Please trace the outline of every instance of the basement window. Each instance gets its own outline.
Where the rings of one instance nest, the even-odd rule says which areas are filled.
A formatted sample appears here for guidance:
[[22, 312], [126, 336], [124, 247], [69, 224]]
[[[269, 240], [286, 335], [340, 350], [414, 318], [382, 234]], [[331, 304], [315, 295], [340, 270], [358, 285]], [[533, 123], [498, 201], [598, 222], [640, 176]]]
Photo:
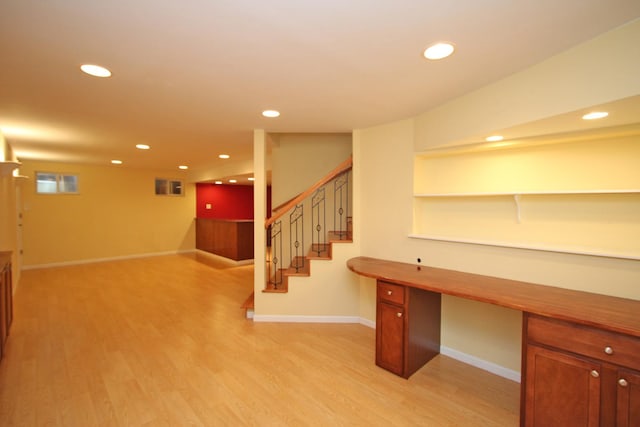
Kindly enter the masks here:
[[184, 194], [183, 189], [183, 182], [180, 180], [176, 180], [160, 178], [155, 178], [155, 194], [160, 195], [181, 196]]
[[50, 172], [36, 172], [36, 192], [39, 194], [78, 194], [78, 176], [71, 174], [65, 174]]

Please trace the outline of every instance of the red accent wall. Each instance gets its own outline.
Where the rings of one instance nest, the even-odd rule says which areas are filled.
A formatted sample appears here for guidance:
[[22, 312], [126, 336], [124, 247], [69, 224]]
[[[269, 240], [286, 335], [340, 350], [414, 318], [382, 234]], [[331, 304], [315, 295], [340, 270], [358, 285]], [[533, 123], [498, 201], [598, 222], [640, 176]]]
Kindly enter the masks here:
[[[196, 185], [196, 214], [198, 218], [229, 219], [254, 219], [253, 206], [253, 186], [198, 183]], [[271, 188], [267, 187], [267, 212], [270, 213], [271, 209]], [[211, 204], [211, 209], [206, 209], [207, 204]]]

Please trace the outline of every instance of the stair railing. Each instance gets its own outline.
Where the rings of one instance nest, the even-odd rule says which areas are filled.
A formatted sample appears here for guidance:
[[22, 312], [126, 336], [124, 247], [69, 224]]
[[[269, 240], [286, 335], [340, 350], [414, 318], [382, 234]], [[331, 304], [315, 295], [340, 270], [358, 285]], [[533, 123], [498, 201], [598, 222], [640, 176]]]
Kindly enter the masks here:
[[290, 225], [289, 241], [290, 265], [297, 272], [304, 268], [305, 261], [304, 250], [305, 252], [304, 239], [304, 214], [303, 205], [301, 204], [296, 206], [290, 215], [289, 225]]
[[349, 214], [349, 185], [348, 174], [343, 174], [334, 180], [334, 229], [341, 240], [352, 238], [349, 235], [349, 227], [348, 222], [351, 218]]
[[[334, 209], [334, 230], [341, 240], [350, 239], [349, 190], [349, 172], [353, 166], [351, 156], [333, 170], [302, 193], [275, 209], [273, 215], [264, 222], [271, 244], [271, 250], [267, 252], [268, 288], [278, 290], [283, 281], [283, 270], [288, 267], [282, 264], [285, 258], [290, 259], [290, 267], [297, 272], [305, 268], [306, 254], [309, 248], [305, 247], [305, 236], [311, 234], [311, 248], [318, 256], [327, 249], [326, 208]], [[284, 236], [281, 218], [289, 212], [289, 236]], [[327, 200], [325, 196], [325, 187], [333, 181], [334, 183], [333, 200]], [[304, 224], [304, 209], [311, 209], [311, 226]], [[283, 243], [289, 239], [289, 254], [283, 254]]]
[[315, 252], [317, 256], [320, 256], [326, 246], [326, 209], [325, 188], [323, 187], [316, 191], [312, 198], [312, 245], [311, 247], [313, 252]]
[[277, 221], [268, 227], [267, 231], [270, 235], [271, 247], [269, 251], [267, 251], [267, 266], [268, 288], [275, 289], [277, 290], [283, 282], [283, 268], [280, 266], [283, 258], [282, 243], [282, 221]]

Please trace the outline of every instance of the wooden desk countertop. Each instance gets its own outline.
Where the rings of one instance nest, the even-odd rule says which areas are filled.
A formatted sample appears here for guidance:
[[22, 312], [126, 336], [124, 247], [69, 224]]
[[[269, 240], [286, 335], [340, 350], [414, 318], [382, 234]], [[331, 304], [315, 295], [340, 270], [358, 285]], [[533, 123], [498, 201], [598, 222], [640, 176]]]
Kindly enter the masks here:
[[640, 337], [640, 301], [519, 281], [432, 267], [422, 266], [367, 257], [356, 257], [347, 261], [347, 267], [353, 272], [368, 277], [444, 294], [487, 303], [589, 326]]

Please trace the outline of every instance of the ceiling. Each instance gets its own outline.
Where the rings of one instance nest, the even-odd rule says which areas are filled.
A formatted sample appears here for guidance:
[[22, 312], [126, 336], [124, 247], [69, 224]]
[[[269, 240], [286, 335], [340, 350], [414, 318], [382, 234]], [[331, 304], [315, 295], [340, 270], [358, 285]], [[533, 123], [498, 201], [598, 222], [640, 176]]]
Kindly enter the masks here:
[[[180, 1], [6, 0], [0, 8], [0, 127], [19, 158], [107, 165], [114, 158], [125, 162], [121, 167], [176, 169], [178, 165], [228, 175], [231, 165], [245, 163], [252, 158], [253, 128], [274, 132], [347, 132], [412, 116], [527, 67], [640, 16], [639, 0], [541, 0], [524, 2], [509, 0], [394, 0], [325, 0], [321, 2], [298, 0], [251, 1], [247, 0], [186, 0]], [[458, 50], [451, 57], [434, 63], [424, 59], [421, 52], [431, 43], [443, 40], [454, 42]], [[112, 77], [102, 80], [82, 73], [78, 67], [85, 63], [99, 64], [112, 70]], [[260, 115], [264, 109], [278, 109], [282, 116], [270, 120]], [[144, 152], [133, 147], [140, 142], [152, 146]], [[230, 160], [217, 159], [220, 153], [230, 154]]]

